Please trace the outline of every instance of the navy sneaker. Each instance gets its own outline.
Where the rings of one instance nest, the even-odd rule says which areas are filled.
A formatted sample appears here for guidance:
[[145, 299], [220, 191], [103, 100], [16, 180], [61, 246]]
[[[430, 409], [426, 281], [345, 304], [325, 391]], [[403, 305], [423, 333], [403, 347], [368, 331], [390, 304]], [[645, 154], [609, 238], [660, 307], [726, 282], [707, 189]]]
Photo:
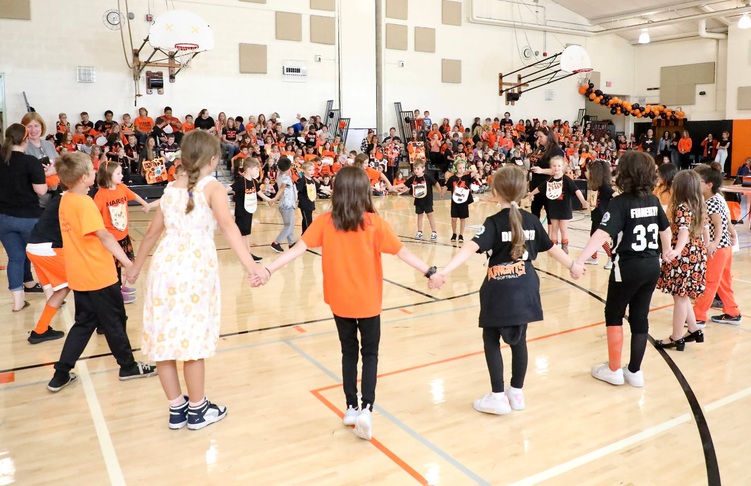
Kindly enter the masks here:
[[124, 381], [139, 378], [143, 378], [155, 375], [157, 374], [157, 370], [156, 366], [147, 364], [142, 362], [137, 362], [133, 368], [129, 370], [125, 370], [121, 368], [119, 374], [119, 380]]
[[741, 315], [735, 316], [731, 316], [727, 314], [723, 314], [718, 316], [712, 316], [711, 318], [712, 322], [725, 324], [738, 325], [740, 324], [742, 319]]
[[49, 391], [54, 393], [59, 392], [63, 388], [76, 381], [78, 376], [72, 372], [64, 372], [59, 370], [55, 372], [53, 377], [48, 384], [47, 388]]
[[187, 426], [189, 430], [199, 430], [211, 424], [219, 421], [226, 417], [227, 413], [227, 408], [213, 404], [206, 398], [203, 403], [197, 407], [188, 407], [188, 424]]
[[185, 402], [181, 405], [175, 407], [171, 406], [169, 408], [170, 415], [169, 422], [169, 428], [173, 430], [177, 430], [182, 428], [188, 424], [188, 418], [189, 400], [188, 396], [183, 396]]

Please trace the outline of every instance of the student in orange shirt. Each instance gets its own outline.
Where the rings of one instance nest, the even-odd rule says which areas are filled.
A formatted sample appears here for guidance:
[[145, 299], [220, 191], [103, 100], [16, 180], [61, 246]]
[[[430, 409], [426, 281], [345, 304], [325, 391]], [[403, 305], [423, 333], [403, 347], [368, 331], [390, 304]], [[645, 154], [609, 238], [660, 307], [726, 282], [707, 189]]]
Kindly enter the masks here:
[[134, 126], [136, 133], [137, 139], [139, 143], [144, 144], [154, 126], [154, 120], [148, 116], [148, 110], [142, 106], [139, 110], [139, 115], [134, 121]]
[[[143, 206], [144, 212], [148, 212], [150, 208], [148, 203], [122, 183], [123, 177], [122, 167], [115, 161], [106, 161], [101, 164], [97, 174], [97, 182], [99, 189], [94, 197], [94, 201], [101, 214], [106, 229], [114, 237], [130, 261], [135, 259], [133, 247], [128, 230], [128, 201], [135, 200]], [[122, 295], [124, 303], [128, 304], [134, 302], [136, 289], [131, 287], [122, 286]], [[123, 266], [116, 259], [116, 263], [118, 279], [121, 280], [121, 270]]]
[[369, 158], [367, 154], [361, 154], [356, 155], [354, 162], [354, 166], [363, 169], [368, 177], [372, 190], [375, 191], [375, 195], [385, 195], [384, 193], [375, 190], [376, 183], [383, 182], [390, 193], [396, 191], [384, 173], [370, 167], [369, 166]]
[[57, 392], [77, 379], [71, 371], [87, 345], [95, 329], [100, 328], [106, 336], [108, 345], [120, 368], [118, 377], [122, 381], [156, 375], [156, 366], [135, 361], [126, 331], [126, 315], [119, 282], [112, 261], [114, 255], [126, 269], [133, 265], [115, 239], [107, 230], [96, 205], [88, 195], [89, 188], [94, 182], [96, 174], [88, 157], [80, 152], [63, 154], [55, 161], [55, 167], [62, 183], [70, 189], [63, 194], [60, 202], [59, 215], [65, 258], [65, 265], [69, 288], [74, 291], [75, 307], [75, 322], [69, 331], [58, 362], [54, 364], [55, 374], [46, 387], [50, 392]]
[[83, 124], [79, 123], [75, 125], [75, 131], [73, 135], [72, 142], [77, 145], [82, 145], [86, 143], [86, 138], [84, 134], [84, 129]]
[[[324, 300], [329, 305], [334, 316], [341, 344], [343, 385], [347, 407], [343, 421], [345, 425], [355, 425], [354, 432], [361, 439], [370, 440], [372, 436], [372, 408], [374, 404], [380, 336], [380, 315], [382, 308], [383, 273], [381, 253], [396, 255], [403, 261], [428, 277], [435, 272], [435, 267], [430, 267], [404, 247], [391, 226], [375, 212], [370, 194], [368, 177], [358, 167], [344, 167], [338, 173], [332, 196], [332, 211], [316, 218], [295, 246], [267, 267], [269, 276], [286, 264], [301, 256], [309, 248], [322, 247], [322, 257]], [[359, 406], [357, 394], [357, 372], [358, 352], [363, 356], [362, 382], [362, 405]], [[255, 280], [252, 285], [259, 285], [261, 281]], [[360, 334], [361, 348], [358, 342], [358, 330]]]
[[181, 130], [183, 134], [186, 134], [195, 129], [195, 127], [194, 120], [192, 115], [189, 114], [185, 116], [185, 120], [183, 124], [182, 125]]

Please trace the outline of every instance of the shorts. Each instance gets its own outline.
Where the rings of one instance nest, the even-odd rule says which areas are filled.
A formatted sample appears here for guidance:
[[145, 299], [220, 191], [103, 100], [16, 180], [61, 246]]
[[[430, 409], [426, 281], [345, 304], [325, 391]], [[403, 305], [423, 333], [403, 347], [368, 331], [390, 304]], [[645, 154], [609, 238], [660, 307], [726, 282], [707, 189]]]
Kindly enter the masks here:
[[466, 204], [456, 204], [452, 202], [451, 207], [451, 218], [466, 219], [469, 217], [469, 204], [465, 203]]
[[245, 214], [238, 214], [236, 211], [235, 216], [235, 223], [240, 231], [242, 236], [248, 236], [251, 234], [252, 226], [252, 220], [253, 214], [245, 212], [242, 212]]
[[29, 259], [34, 266], [39, 281], [42, 286], [50, 286], [56, 291], [68, 287], [67, 276], [65, 265], [64, 254], [62, 248], [52, 248], [51, 243], [40, 243], [38, 244], [28, 244], [26, 248], [26, 253]]
[[[135, 257], [132, 243], [130, 237], [126, 235], [126, 237], [118, 241], [118, 243], [129, 260], [134, 261]], [[116, 266], [122, 268], [123, 266], [121, 262], [115, 258]]]
[[431, 200], [425, 203], [421, 201], [415, 203], [415, 213], [419, 215], [420, 214], [429, 214], [433, 213], [433, 201]]

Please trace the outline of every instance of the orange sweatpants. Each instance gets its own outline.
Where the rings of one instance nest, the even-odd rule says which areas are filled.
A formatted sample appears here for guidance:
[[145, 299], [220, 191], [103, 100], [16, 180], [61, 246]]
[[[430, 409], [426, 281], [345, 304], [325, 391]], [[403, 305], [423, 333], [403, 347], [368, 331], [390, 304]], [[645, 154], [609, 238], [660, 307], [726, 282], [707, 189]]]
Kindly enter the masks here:
[[706, 269], [706, 289], [703, 295], [696, 299], [693, 308], [697, 321], [707, 321], [707, 312], [711, 305], [716, 293], [718, 294], [723, 303], [723, 313], [732, 316], [736, 316], [740, 315], [740, 310], [734, 298], [734, 294], [732, 288], [732, 276], [731, 272], [732, 262], [732, 247], [726, 247], [717, 250], [713, 256], [708, 257]]

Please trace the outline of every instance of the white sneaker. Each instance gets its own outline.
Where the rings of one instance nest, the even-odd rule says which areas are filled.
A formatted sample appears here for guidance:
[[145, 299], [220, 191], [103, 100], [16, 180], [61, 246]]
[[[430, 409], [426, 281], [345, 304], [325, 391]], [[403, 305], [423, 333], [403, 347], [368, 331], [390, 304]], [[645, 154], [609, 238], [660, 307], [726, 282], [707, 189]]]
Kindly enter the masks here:
[[432, 231], [430, 236], [430, 240], [433, 241], [437, 240], [437, 233], [434, 231]]
[[628, 365], [622, 368], [623, 372], [623, 376], [626, 382], [632, 386], [640, 388], [644, 386], [644, 378], [642, 370], [640, 370], [635, 373], [633, 373], [628, 370]]
[[418, 231], [416, 235], [416, 239], [421, 240], [423, 236], [423, 232], [422, 231]]
[[505, 392], [509, 402], [511, 409], [517, 411], [525, 409], [525, 402], [524, 395], [522, 389], [512, 387], [508, 387]]
[[473, 401], [473, 408], [479, 412], [499, 415], [503, 415], [511, 413], [511, 408], [508, 397], [504, 394], [500, 398], [496, 398], [493, 393], [489, 393], [480, 399]]
[[584, 264], [592, 265], [596, 265], [598, 264], [598, 260], [595, 256], [594, 258], [589, 258], [584, 261]]
[[608, 270], [612, 269], [613, 265], [613, 263], [611, 259], [609, 258], [604, 266], [604, 269], [607, 270]]
[[614, 371], [610, 370], [608, 363], [594, 365], [591, 370], [591, 373], [593, 377], [599, 380], [604, 381], [613, 385], [624, 385], [624, 377], [623, 370], [619, 368], [618, 370]]
[[370, 440], [372, 437], [372, 414], [369, 408], [365, 408], [358, 413], [354, 424], [355, 426], [353, 430], [354, 434], [358, 437], [365, 440]]
[[359, 410], [351, 406], [349, 406], [344, 415], [343, 420], [343, 424], [348, 426], [355, 425], [357, 417], [359, 413]]

